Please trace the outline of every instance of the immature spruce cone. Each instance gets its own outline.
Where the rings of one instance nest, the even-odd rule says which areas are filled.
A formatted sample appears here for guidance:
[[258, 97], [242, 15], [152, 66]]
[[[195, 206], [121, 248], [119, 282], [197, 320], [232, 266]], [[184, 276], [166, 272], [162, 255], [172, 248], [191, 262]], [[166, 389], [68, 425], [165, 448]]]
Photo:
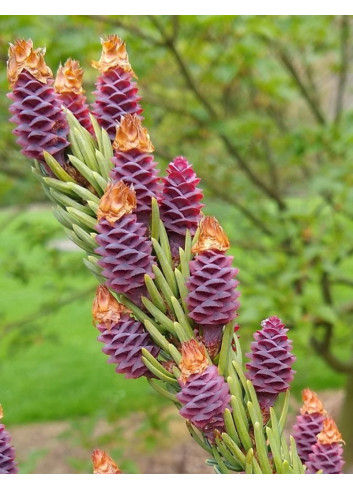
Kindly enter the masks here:
[[129, 63], [125, 45], [117, 36], [111, 35], [102, 41], [102, 55], [99, 62], [94, 62], [93, 66], [99, 69], [101, 73], [97, 80], [96, 87], [94, 94], [96, 97], [92, 111], [98, 122], [109, 134], [111, 141], [114, 141], [116, 130], [116, 126], [120, 121], [123, 114], [132, 113], [140, 114], [142, 109], [138, 102], [142, 99], [138, 94], [137, 84], [131, 80], [134, 74]]
[[317, 436], [321, 431], [323, 427], [323, 422], [326, 416], [326, 413], [320, 400], [316, 394], [309, 389], [305, 389], [302, 394], [304, 403], [303, 407], [301, 409], [301, 415], [296, 417], [296, 424], [294, 425], [292, 433], [296, 443], [298, 454], [302, 462], [306, 464], [309, 459], [309, 456], [312, 451], [312, 447], [317, 443]]
[[307, 474], [314, 474], [321, 470], [322, 470], [323, 474], [338, 474], [342, 473], [342, 468], [344, 464], [343, 455], [343, 450], [341, 446], [337, 443], [329, 445], [323, 445], [318, 443], [312, 446], [312, 452], [309, 456], [309, 459], [306, 463], [307, 470], [306, 471]]
[[103, 257], [97, 262], [103, 268], [102, 275], [107, 278], [107, 286], [119, 294], [124, 294], [137, 305], [141, 305], [141, 295], [147, 295], [144, 279], [144, 275], [148, 274], [153, 278], [152, 267], [154, 260], [152, 253], [152, 242], [145, 237], [146, 229], [144, 225], [137, 222], [136, 214], [129, 214], [122, 217], [111, 225], [106, 219], [102, 219], [96, 227], [98, 233], [96, 240], [100, 246], [96, 249], [96, 253]]
[[[0, 474], [16, 474], [18, 471], [15, 461], [15, 454], [14, 449], [9, 442], [11, 441], [9, 433], [5, 430], [5, 426], [2, 424], [0, 424]], [[2, 410], [0, 405], [0, 420], [2, 416]]]
[[141, 122], [136, 114], [132, 115], [128, 114], [121, 119], [121, 122], [116, 131], [116, 135], [113, 146], [115, 151], [115, 155], [112, 159], [114, 166], [109, 176], [116, 182], [121, 180], [128, 185], [132, 184], [136, 195], [137, 203], [136, 214], [139, 221], [143, 222], [146, 226], [150, 223], [151, 213], [151, 197], [158, 198], [159, 188], [158, 170], [155, 168], [157, 164], [152, 155], [154, 148], [150, 140], [147, 130], [141, 126]]
[[181, 390], [177, 395], [178, 400], [184, 405], [180, 410], [180, 414], [185, 418], [191, 421], [193, 425], [205, 433], [211, 436], [212, 441], [212, 434], [215, 429], [219, 430], [220, 432], [224, 431], [223, 413], [228, 406], [230, 400], [230, 396], [228, 386], [223, 377], [219, 375], [217, 367], [213, 365], [208, 367], [203, 372], [190, 375], [185, 384], [181, 382]]
[[209, 250], [201, 253], [194, 258], [190, 263], [190, 277], [186, 284], [189, 292], [186, 298], [186, 302], [189, 310], [189, 316], [198, 324], [203, 326], [203, 334], [207, 348], [212, 357], [218, 352], [222, 333], [222, 326], [233, 320], [236, 316], [239, 303], [237, 299], [240, 294], [234, 289], [238, 285], [238, 281], [234, 280], [238, 270], [232, 267], [232, 263], [233, 257], [224, 255], [223, 253], [215, 250]]
[[150, 352], [155, 358], [158, 355], [159, 349], [152, 341], [148, 333], [140, 322], [133, 319], [129, 314], [126, 313], [121, 315], [119, 322], [114, 324], [108, 329], [106, 325], [100, 323], [97, 327], [102, 334], [97, 339], [106, 345], [102, 350], [109, 358], [108, 363], [118, 364], [115, 370], [118, 373], [124, 373], [126, 378], [138, 378], [142, 376], [151, 377], [152, 375], [142, 361], [141, 349], [144, 348]]
[[89, 109], [82, 86], [83, 70], [80, 66], [78, 61], [73, 60], [69, 58], [64, 65], [65, 66], [60, 65], [55, 79], [54, 88], [59, 97], [61, 102], [66, 108], [70, 110], [84, 128], [88, 130], [92, 135], [94, 132], [89, 115]]
[[67, 137], [69, 130], [67, 122], [61, 107], [61, 103], [52, 86], [53, 82], [51, 70], [44, 64], [44, 51], [40, 49], [33, 51], [32, 41], [17, 41], [15, 45], [11, 45], [9, 50], [8, 73], [9, 81], [13, 91], [7, 95], [13, 102], [9, 109], [13, 115], [10, 120], [18, 126], [13, 132], [17, 137], [18, 144], [23, 148], [21, 152], [29, 157], [44, 163], [43, 151], [46, 151], [55, 157], [60, 164], [65, 164], [65, 149], [69, 144]]
[[323, 423], [323, 428], [317, 437], [317, 443], [312, 448], [312, 452], [309, 456], [309, 460], [306, 464], [307, 469], [305, 473], [313, 474], [321, 470], [323, 474], [338, 474], [342, 473], [342, 468], [344, 464], [342, 446], [340, 445], [343, 441], [341, 435], [338, 431], [337, 426], [332, 418], [326, 418]]
[[251, 343], [251, 353], [247, 354], [251, 361], [246, 366], [248, 370], [247, 375], [252, 382], [258, 395], [260, 405], [263, 410], [268, 410], [273, 404], [279, 393], [287, 390], [293, 377], [294, 373], [291, 366], [295, 360], [294, 355], [290, 353], [292, 349], [291, 345], [292, 341], [288, 339], [286, 332], [288, 331], [279, 318], [273, 316], [261, 322], [262, 329], [257, 331], [254, 335], [255, 341]]
[[200, 202], [203, 196], [202, 192], [197, 186], [200, 181], [189, 162], [183, 156], [179, 156], [169, 163], [167, 170], [167, 176], [163, 180], [163, 194], [160, 209], [161, 218], [168, 233], [172, 250], [173, 256], [177, 256], [179, 247], [184, 247], [185, 237], [188, 228], [192, 237], [195, 233], [201, 216], [201, 208], [204, 206]]

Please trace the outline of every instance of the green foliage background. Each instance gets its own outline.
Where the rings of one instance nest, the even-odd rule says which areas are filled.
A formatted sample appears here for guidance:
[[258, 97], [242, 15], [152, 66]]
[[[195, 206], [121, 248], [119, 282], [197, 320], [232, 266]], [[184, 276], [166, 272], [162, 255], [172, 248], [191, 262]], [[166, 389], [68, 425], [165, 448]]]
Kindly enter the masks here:
[[[239, 321], [242, 341], [247, 344], [261, 320], [271, 315], [278, 315], [288, 324], [298, 359], [295, 392], [306, 386], [316, 389], [343, 386], [347, 375], [353, 376], [352, 343], [353, 230], [352, 155], [353, 126], [352, 69], [352, 17], [325, 16], [1, 16], [0, 21], [1, 72], [0, 127], [0, 199], [3, 207], [16, 206], [20, 216], [14, 219], [8, 209], [1, 214], [3, 226], [10, 224], [0, 235], [3, 249], [2, 318], [5, 325], [43, 308], [43, 302], [60, 300], [72, 290], [78, 291], [92, 282], [76, 254], [48, 251], [48, 240], [57, 229], [47, 214], [36, 214], [37, 224], [28, 226], [30, 216], [17, 207], [45, 201], [44, 195], [31, 175], [26, 159], [20, 155], [8, 122], [7, 82], [5, 65], [8, 43], [18, 38], [32, 38], [34, 46], [47, 46], [46, 58], [53, 71], [69, 57], [79, 59], [85, 70], [85, 88], [90, 102], [97, 73], [89, 64], [100, 56], [99, 37], [113, 32], [126, 40], [131, 64], [138, 76], [146, 125], [156, 148], [156, 157], [163, 169], [173, 157], [182, 154], [188, 158], [201, 178], [205, 195], [206, 213], [216, 215], [230, 236], [242, 294]], [[50, 353], [59, 343], [66, 358], [76, 357], [77, 363], [68, 367], [92, 382], [78, 408], [62, 404], [62, 415], [85, 414], [89, 389], [96, 392], [95, 410], [112, 388], [108, 381], [94, 385], [83, 358], [93, 349], [95, 332], [90, 326], [88, 297], [39, 322], [36, 329], [31, 321], [3, 335], [0, 373], [5, 383], [5, 397], [10, 405], [16, 383], [9, 373], [13, 364], [20, 377], [26, 356], [32, 351], [39, 365], [48, 364], [53, 358]], [[16, 422], [33, 419], [33, 409], [8, 414]], [[64, 344], [75, 337], [80, 338], [76, 355]], [[60, 415], [51, 404], [40, 419]], [[100, 377], [106, 367], [95, 343]], [[62, 392], [70, 391], [70, 385], [63, 381]], [[25, 339], [29, 347], [19, 350]], [[33, 300], [27, 301], [29, 293], [36, 295]], [[72, 374], [62, 371], [61, 379]], [[28, 255], [27, 247], [36, 251]], [[52, 284], [52, 294], [48, 290], [48, 283]]]

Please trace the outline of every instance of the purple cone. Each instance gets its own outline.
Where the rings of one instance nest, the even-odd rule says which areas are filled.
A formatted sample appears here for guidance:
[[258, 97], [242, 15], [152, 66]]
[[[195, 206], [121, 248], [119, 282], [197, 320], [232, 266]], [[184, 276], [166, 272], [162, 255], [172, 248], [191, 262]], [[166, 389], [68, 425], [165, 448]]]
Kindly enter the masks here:
[[128, 185], [132, 185], [136, 193], [137, 207], [135, 211], [139, 221], [143, 222], [146, 226], [150, 223], [151, 213], [151, 201], [152, 197], [157, 198], [159, 193], [158, 172], [155, 168], [157, 164], [154, 160], [153, 156], [149, 153], [141, 153], [137, 150], [131, 150], [127, 152], [117, 151], [112, 159], [114, 167], [109, 176], [116, 182], [122, 180]]
[[142, 376], [151, 377], [152, 375], [143, 363], [142, 358], [141, 349], [144, 348], [150, 352], [156, 358], [160, 349], [153, 343], [148, 333], [140, 322], [135, 320], [128, 314], [123, 314], [117, 324], [113, 324], [111, 328], [107, 329], [105, 325], [101, 324], [97, 326], [101, 334], [97, 339], [106, 345], [102, 350], [106, 355], [109, 355], [108, 363], [117, 364], [115, 372], [125, 374], [125, 378], [138, 378]]
[[254, 335], [255, 341], [251, 343], [251, 353], [247, 354], [251, 361], [246, 366], [248, 370], [247, 377], [251, 380], [258, 395], [259, 401], [261, 408], [265, 410], [272, 406], [279, 393], [286, 391], [289, 387], [294, 374], [291, 366], [295, 360], [295, 356], [291, 353], [292, 347], [292, 341], [287, 338], [287, 330], [279, 318], [273, 316], [261, 322], [262, 329], [258, 330]]
[[203, 196], [202, 192], [197, 186], [200, 181], [189, 162], [183, 156], [179, 156], [169, 163], [167, 170], [167, 176], [163, 180], [163, 194], [160, 209], [160, 213], [169, 237], [172, 250], [173, 256], [177, 256], [179, 247], [184, 247], [186, 230], [189, 229], [192, 236], [195, 234], [201, 215], [200, 213], [203, 206], [200, 202]]
[[88, 105], [86, 101], [86, 96], [82, 94], [77, 94], [73, 92], [64, 92], [59, 94], [58, 94], [63, 105], [69, 110], [70, 110], [82, 126], [93, 135], [94, 133], [93, 127], [89, 115], [89, 109]]
[[97, 262], [103, 268], [102, 275], [107, 278], [106, 285], [114, 291], [120, 294], [124, 294], [132, 301], [141, 307], [141, 295], [147, 295], [144, 279], [144, 275], [147, 274], [153, 277], [152, 268], [154, 261], [152, 254], [152, 244], [150, 240], [146, 238], [146, 227], [142, 224], [137, 222], [136, 214], [130, 214], [124, 216], [112, 226], [103, 218], [96, 227], [98, 234], [95, 239], [100, 246], [96, 249], [96, 253], [103, 257]]
[[186, 300], [189, 311], [189, 316], [198, 324], [203, 326], [203, 333], [206, 347], [216, 353], [222, 333], [222, 327], [236, 317], [236, 312], [239, 306], [238, 298], [240, 294], [236, 289], [238, 282], [234, 278], [239, 270], [232, 267], [233, 256], [225, 256], [222, 252], [211, 250], [201, 253], [194, 258], [190, 263], [190, 277], [187, 282], [188, 294]]
[[16, 129], [12, 132], [17, 136], [17, 143], [23, 148], [22, 153], [28, 157], [36, 159], [41, 162], [44, 162], [43, 151], [46, 151], [56, 158], [61, 165], [65, 165], [65, 150], [69, 144], [67, 137], [69, 130], [65, 116], [62, 110], [60, 101], [52, 86], [53, 80], [48, 80], [47, 84], [42, 83], [27, 71], [23, 70], [19, 75], [13, 90], [8, 96], [13, 102], [9, 109], [13, 115], [10, 120], [17, 125]]
[[142, 99], [138, 94], [137, 83], [132, 81], [133, 72], [127, 72], [119, 66], [115, 66], [102, 74], [98, 77], [94, 94], [96, 98], [94, 103], [92, 112], [101, 127], [107, 131], [112, 142], [114, 141], [116, 133], [116, 126], [120, 121], [122, 116], [128, 113], [134, 114], [135, 113], [140, 114], [143, 110], [138, 102]]
[[338, 474], [342, 473], [342, 468], [344, 464], [343, 455], [343, 451], [342, 446], [338, 443], [326, 444], [322, 444], [318, 442], [312, 447], [312, 452], [309, 456], [309, 460], [306, 464], [307, 469], [306, 472], [308, 474], [314, 474], [321, 470], [322, 470], [323, 474]]
[[213, 431], [217, 428], [220, 432], [224, 431], [224, 423], [223, 416], [224, 410], [228, 407], [230, 400], [230, 395], [228, 386], [223, 377], [219, 375], [217, 367], [213, 365], [208, 367], [204, 372], [190, 375], [185, 384], [181, 383], [181, 390], [176, 396], [183, 406], [180, 410], [180, 415], [191, 421], [192, 424], [206, 434], [212, 439]]
[[13, 448], [10, 443], [11, 441], [9, 433], [6, 430], [4, 425], [0, 423], [0, 474], [15, 474], [19, 472], [16, 466], [15, 459], [15, 452]]
[[323, 420], [325, 419], [325, 415], [320, 413], [307, 413], [296, 417], [296, 423], [293, 428], [293, 432], [292, 434], [296, 442], [297, 450], [302, 463], [306, 464], [309, 459], [309, 456], [312, 452], [312, 447], [316, 444], [317, 440], [317, 436], [321, 431], [323, 427]]

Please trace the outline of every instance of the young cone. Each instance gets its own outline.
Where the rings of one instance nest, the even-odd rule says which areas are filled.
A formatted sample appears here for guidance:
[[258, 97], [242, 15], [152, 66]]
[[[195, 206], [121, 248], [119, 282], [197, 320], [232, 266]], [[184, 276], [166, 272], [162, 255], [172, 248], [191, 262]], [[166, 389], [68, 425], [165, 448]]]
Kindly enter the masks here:
[[13, 102], [9, 109], [13, 115], [10, 120], [17, 126], [13, 132], [17, 137], [17, 142], [22, 148], [22, 153], [28, 157], [36, 159], [41, 163], [48, 173], [51, 173], [44, 160], [43, 152], [46, 151], [56, 158], [61, 165], [65, 166], [65, 150], [69, 144], [67, 137], [69, 130], [67, 122], [61, 107], [61, 102], [58, 96], [54, 91], [52, 73], [50, 69], [45, 63], [44, 59], [45, 49], [39, 48], [33, 51], [33, 44], [31, 40], [17, 40], [14, 45], [10, 44], [7, 70], [9, 83], [12, 90], [8, 96]]
[[109, 291], [107, 287], [100, 285], [97, 289], [96, 295], [93, 303], [92, 314], [94, 323], [98, 323], [97, 328], [101, 334], [97, 339], [106, 345], [101, 351], [109, 356], [108, 363], [117, 364], [115, 372], [125, 374], [125, 378], [138, 378], [142, 376], [151, 377], [150, 371], [145, 366], [142, 360], [142, 348], [148, 350], [150, 354], [156, 357], [159, 352], [159, 348], [154, 344], [149, 335], [140, 322], [135, 320], [130, 316], [130, 312], [123, 305], [119, 304]]
[[[0, 423], [0, 474], [15, 474], [19, 472], [16, 466], [15, 459], [15, 453], [14, 448], [10, 445], [11, 439], [9, 434], [6, 430], [4, 425]], [[3, 416], [3, 410], [0, 404], [0, 421]]]
[[305, 389], [302, 393], [302, 397], [304, 404], [300, 411], [301, 415], [296, 417], [296, 423], [293, 428], [293, 436], [296, 442], [298, 454], [302, 462], [306, 464], [309, 459], [309, 456], [312, 452], [312, 447], [317, 443], [317, 436], [321, 431], [323, 427], [323, 422], [326, 416], [326, 411], [325, 411], [322, 403], [315, 392], [314, 392], [309, 389]]
[[182, 344], [182, 361], [179, 367], [181, 371], [181, 376], [179, 380], [181, 390], [176, 396], [183, 406], [180, 410], [180, 414], [206, 435], [212, 444], [214, 441], [214, 431], [218, 429], [219, 433], [224, 431], [224, 423], [223, 414], [225, 409], [229, 407], [230, 397], [229, 388], [223, 377], [219, 375], [217, 367], [208, 363], [206, 355], [205, 347], [194, 339]]
[[290, 368], [296, 358], [291, 353], [292, 347], [291, 343], [286, 334], [288, 330], [278, 317], [273, 316], [261, 322], [262, 328], [254, 334], [255, 341], [251, 343], [251, 353], [247, 354], [251, 361], [246, 366], [248, 370], [247, 376], [252, 382], [257, 393], [260, 405], [264, 414], [268, 412], [269, 408], [273, 405], [279, 393], [283, 392], [289, 389], [291, 381], [295, 372]]
[[229, 247], [229, 241], [223, 230], [216, 219], [212, 217], [204, 217], [200, 224], [200, 233], [198, 241], [192, 251], [199, 254], [190, 263], [190, 277], [187, 282], [188, 294], [186, 300], [189, 311], [189, 315], [197, 324], [202, 326], [204, 340], [211, 357], [218, 353], [221, 341], [223, 326], [231, 321], [237, 316], [236, 312], [239, 306], [238, 298], [239, 292], [235, 290], [238, 283], [234, 278], [239, 271], [231, 266], [233, 257], [223, 255]]
[[121, 123], [117, 126], [116, 135], [113, 145], [115, 154], [112, 160], [114, 167], [110, 175], [112, 179], [116, 182], [121, 180], [128, 185], [132, 184], [136, 195], [137, 203], [136, 214], [139, 221], [143, 222], [146, 226], [149, 224], [151, 215], [151, 201], [152, 197], [157, 198], [159, 193], [158, 172], [155, 168], [157, 164], [154, 160], [152, 153], [154, 149], [147, 131], [141, 124], [141, 121], [137, 115], [127, 114], [121, 118]]
[[203, 197], [202, 191], [197, 186], [200, 181], [189, 162], [183, 156], [179, 156], [169, 163], [167, 170], [167, 177], [163, 178], [162, 198], [160, 208], [161, 217], [168, 233], [173, 256], [174, 258], [178, 257], [179, 251], [179, 247], [184, 247], [186, 231], [189, 230], [192, 237], [194, 235], [201, 217], [201, 210], [204, 205], [199, 202]]
[[97, 263], [102, 267], [102, 275], [107, 278], [107, 286], [119, 294], [124, 294], [137, 305], [141, 306], [141, 296], [147, 294], [144, 278], [146, 273], [153, 278], [152, 267], [154, 260], [152, 253], [152, 243], [146, 236], [147, 231], [145, 226], [137, 221], [136, 215], [131, 213], [136, 204], [135, 192], [121, 181], [108, 187], [101, 201], [97, 214], [99, 221], [96, 227], [97, 232], [96, 241], [100, 245], [95, 252], [102, 257]]
[[80, 66], [78, 61], [69, 58], [63, 66], [60, 64], [54, 84], [55, 92], [58, 94], [62, 104], [73, 113], [82, 126], [92, 134], [95, 134], [89, 116], [89, 109], [82, 86], [83, 70]]
[[341, 474], [344, 463], [343, 456], [343, 450], [341, 444], [344, 443], [335, 423], [332, 418], [328, 417], [323, 422], [323, 430], [318, 434], [316, 443], [312, 448], [312, 452], [309, 456], [309, 460], [306, 464], [307, 469], [305, 473], [314, 474], [321, 470], [323, 474]]
[[102, 55], [98, 62], [92, 62], [93, 67], [97, 68], [101, 72], [96, 84], [95, 99], [92, 111], [98, 122], [108, 133], [111, 140], [113, 143], [116, 133], [116, 126], [120, 121], [122, 116], [126, 114], [139, 114], [143, 111], [139, 103], [141, 97], [137, 95], [138, 90], [136, 83], [131, 80], [135, 75], [128, 60], [125, 43], [115, 35], [111, 35], [101, 40], [102, 46]]
[[99, 449], [95, 449], [92, 453], [93, 474], [121, 474], [121, 470], [110, 456], [104, 451]]

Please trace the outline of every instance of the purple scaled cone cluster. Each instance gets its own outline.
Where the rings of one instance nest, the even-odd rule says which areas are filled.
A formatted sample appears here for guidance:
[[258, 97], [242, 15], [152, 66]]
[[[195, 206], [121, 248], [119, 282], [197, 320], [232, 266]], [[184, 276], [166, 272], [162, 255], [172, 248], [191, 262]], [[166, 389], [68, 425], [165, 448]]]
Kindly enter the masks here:
[[13, 448], [10, 443], [11, 441], [9, 433], [6, 430], [4, 425], [0, 423], [0, 474], [16, 474], [18, 471], [15, 461], [15, 452]]
[[306, 462], [306, 474], [314, 474], [321, 470], [323, 474], [338, 474], [342, 473], [342, 469], [344, 464], [343, 455], [343, 450], [342, 446], [338, 443], [326, 444], [322, 444], [318, 442], [312, 447], [312, 451], [309, 456], [309, 460]]
[[153, 277], [152, 268], [154, 261], [152, 254], [152, 245], [150, 240], [146, 236], [146, 227], [142, 224], [137, 222], [137, 218], [135, 214], [127, 214], [111, 225], [104, 219], [99, 222], [96, 227], [98, 233], [96, 240], [100, 246], [96, 249], [96, 253], [103, 257], [97, 262], [103, 268], [102, 275], [107, 278], [107, 286], [117, 293], [126, 295], [130, 300], [138, 305], [141, 305], [141, 295], [147, 295], [144, 279], [144, 275], [147, 274]]
[[62, 166], [65, 162], [65, 149], [69, 146], [69, 142], [67, 138], [69, 130], [67, 122], [61, 108], [61, 103], [52, 86], [53, 80], [49, 79], [47, 83], [43, 83], [35, 78], [35, 77], [24, 69], [19, 75], [13, 90], [8, 96], [13, 102], [9, 109], [13, 115], [10, 121], [16, 124], [17, 128], [13, 131], [17, 138], [17, 143], [23, 148], [21, 152], [28, 157], [44, 162], [43, 150], [54, 156]]
[[287, 330], [279, 318], [273, 316], [261, 322], [262, 328], [254, 334], [255, 341], [251, 343], [251, 353], [246, 355], [250, 358], [250, 362], [246, 366], [248, 370], [247, 376], [252, 382], [259, 398], [260, 407], [264, 410], [266, 410], [273, 405], [279, 393], [286, 391], [288, 389], [293, 378], [294, 372], [291, 367], [296, 357], [291, 353], [292, 347], [292, 341], [287, 338]]
[[139, 103], [141, 98], [138, 94], [138, 89], [136, 83], [132, 81], [132, 73], [124, 71], [121, 67], [115, 66], [99, 76], [96, 83], [95, 100], [92, 112], [96, 118], [100, 126], [106, 130], [112, 142], [116, 134], [116, 126], [120, 121], [122, 116], [128, 113], [135, 114], [139, 114], [143, 111]]
[[204, 372], [190, 375], [185, 384], [181, 383], [181, 390], [177, 395], [178, 400], [182, 403], [183, 407], [179, 411], [182, 416], [191, 421], [193, 425], [207, 435], [211, 443], [214, 439], [214, 430], [224, 431], [224, 423], [223, 414], [225, 409], [229, 407], [230, 395], [228, 386], [223, 376], [219, 375], [217, 367], [213, 365], [208, 367]]
[[167, 175], [163, 180], [162, 198], [160, 208], [160, 215], [168, 234], [173, 256], [177, 256], [179, 247], [184, 247], [185, 237], [188, 228], [192, 237], [195, 233], [201, 216], [201, 210], [203, 206], [200, 202], [203, 196], [202, 192], [197, 186], [200, 180], [196, 175], [189, 162], [182, 156], [178, 156], [173, 161], [169, 163], [167, 170]]
[[308, 413], [297, 416], [296, 423], [293, 428], [293, 432], [292, 433], [296, 443], [298, 455], [303, 463], [306, 464], [309, 459], [309, 456], [312, 452], [312, 448], [316, 443], [317, 439], [317, 435], [321, 432], [325, 415], [321, 413]]
[[115, 155], [112, 159], [114, 167], [109, 175], [115, 183], [121, 180], [128, 185], [132, 184], [136, 194], [137, 204], [136, 212], [139, 221], [143, 222], [147, 226], [149, 225], [151, 216], [151, 197], [158, 198], [159, 192], [158, 170], [155, 168], [157, 164], [154, 160], [153, 155], [146, 153], [142, 153], [137, 150], [131, 150], [126, 152], [122, 151], [116, 151]]
[[142, 376], [151, 377], [153, 376], [142, 361], [141, 349], [144, 348], [155, 357], [158, 355], [159, 349], [152, 341], [148, 333], [140, 322], [133, 319], [129, 314], [126, 313], [121, 316], [119, 322], [112, 324], [109, 330], [104, 324], [99, 324], [97, 327], [101, 334], [97, 339], [105, 345], [102, 350], [105, 354], [109, 356], [108, 363], [117, 364], [115, 372], [125, 374], [125, 378], [138, 378]]

